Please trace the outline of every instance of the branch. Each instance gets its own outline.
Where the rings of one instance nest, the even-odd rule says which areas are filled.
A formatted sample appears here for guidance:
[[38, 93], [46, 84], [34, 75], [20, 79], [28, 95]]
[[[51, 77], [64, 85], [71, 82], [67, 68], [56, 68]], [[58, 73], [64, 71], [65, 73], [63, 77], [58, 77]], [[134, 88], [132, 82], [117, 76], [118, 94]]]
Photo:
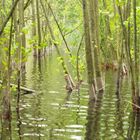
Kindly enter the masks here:
[[11, 17], [12, 17], [13, 13], [14, 12], [17, 5], [20, 0], [16, 0], [11, 9], [9, 13], [2, 26], [0, 30], [0, 36], [1, 36], [7, 24]]
[[66, 36], [70, 34], [75, 31], [75, 30], [79, 28], [80, 24], [81, 25], [83, 24], [81, 23], [73, 29], [70, 31], [64, 34], [64, 36]]
[[25, 5], [24, 8], [25, 11], [26, 9], [29, 5], [30, 5], [31, 1], [32, 0], [28, 0]]
[[62, 31], [60, 26], [57, 20], [51, 7], [49, 3], [48, 2], [48, 6], [52, 14], [57, 25], [59, 30], [64, 42], [69, 53], [70, 57], [72, 57], [71, 51], [68, 46], [67, 42]]

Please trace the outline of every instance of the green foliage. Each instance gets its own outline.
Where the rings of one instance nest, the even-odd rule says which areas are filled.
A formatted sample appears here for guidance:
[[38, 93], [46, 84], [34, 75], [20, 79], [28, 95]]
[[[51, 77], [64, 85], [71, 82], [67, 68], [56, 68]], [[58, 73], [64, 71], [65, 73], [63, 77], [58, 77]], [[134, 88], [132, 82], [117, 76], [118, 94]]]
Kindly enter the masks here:
[[16, 85], [13, 85], [11, 89], [13, 93], [14, 92], [18, 90], [17, 89]]
[[52, 40], [53, 44], [60, 45], [60, 41], [58, 40]]
[[116, 0], [116, 4], [119, 6], [124, 6], [126, 2], [126, 0]]
[[22, 33], [27, 34], [28, 34], [29, 29], [27, 28], [29, 27], [23, 27], [21, 31]]
[[62, 57], [57, 57], [57, 60], [61, 65], [63, 61]]
[[71, 60], [69, 60], [72, 65], [72, 66], [76, 68], [76, 60], [77, 62], [76, 56], [73, 55], [70, 59]]
[[134, 61], [134, 49], [132, 48], [131, 47], [130, 52], [131, 57]]
[[33, 46], [37, 45], [38, 37], [39, 36], [33, 36], [32, 38], [28, 39], [28, 41], [29, 45]]

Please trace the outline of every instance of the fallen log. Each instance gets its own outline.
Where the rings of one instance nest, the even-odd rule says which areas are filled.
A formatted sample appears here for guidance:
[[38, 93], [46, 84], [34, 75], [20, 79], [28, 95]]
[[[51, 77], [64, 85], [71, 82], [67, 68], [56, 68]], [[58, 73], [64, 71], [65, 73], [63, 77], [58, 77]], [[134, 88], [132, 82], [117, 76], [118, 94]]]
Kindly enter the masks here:
[[[25, 92], [28, 93], [34, 93], [36, 91], [32, 89], [31, 89], [21, 86], [20, 85], [20, 89]], [[10, 84], [11, 87], [15, 87], [17, 90], [18, 86], [15, 84], [10, 83], [12, 84]], [[1, 79], [0, 82], [1, 85], [3, 83]]]

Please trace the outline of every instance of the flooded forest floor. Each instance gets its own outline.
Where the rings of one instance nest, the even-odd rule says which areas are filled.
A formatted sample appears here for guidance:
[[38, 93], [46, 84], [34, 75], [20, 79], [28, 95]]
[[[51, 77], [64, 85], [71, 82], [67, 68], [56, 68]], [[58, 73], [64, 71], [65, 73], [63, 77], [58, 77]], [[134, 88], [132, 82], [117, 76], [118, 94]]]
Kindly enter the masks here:
[[120, 140], [131, 139], [140, 140], [140, 120], [139, 115], [135, 114], [132, 109], [131, 96], [131, 91], [130, 86], [129, 77], [124, 77], [122, 91], [120, 97], [115, 94], [116, 90], [116, 86], [117, 72], [114, 72], [111, 70], [104, 72], [105, 88], [104, 92], [98, 94], [98, 100], [95, 102], [89, 101], [88, 88], [86, 81], [88, 80], [84, 79], [79, 91], [75, 90], [71, 93], [67, 93], [65, 88], [66, 84], [64, 78], [63, 70], [61, 65], [58, 62], [56, 53], [41, 58], [41, 64], [38, 63], [37, 59], [34, 59], [34, 57], [30, 57], [26, 65], [26, 73], [22, 77], [22, 85], [30, 88], [35, 90], [37, 92], [30, 94], [22, 94], [20, 98], [20, 102], [17, 110], [16, 98], [17, 94], [16, 92], [12, 94], [13, 98], [11, 108], [12, 106], [12, 118], [10, 126], [10, 132], [4, 131], [2, 136], [6, 138], [8, 134], [9, 136], [15, 140], [81, 140], [102, 140]]

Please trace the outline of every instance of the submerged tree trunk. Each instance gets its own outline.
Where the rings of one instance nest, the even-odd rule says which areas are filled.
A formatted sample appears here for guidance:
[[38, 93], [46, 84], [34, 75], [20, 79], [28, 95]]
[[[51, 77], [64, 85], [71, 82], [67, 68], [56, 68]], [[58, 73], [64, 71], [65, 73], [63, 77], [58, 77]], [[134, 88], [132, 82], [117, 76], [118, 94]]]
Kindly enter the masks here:
[[99, 40], [99, 20], [98, 22], [99, 18], [98, 20], [99, 15], [98, 8], [98, 1], [96, 0], [89, 0], [90, 15], [91, 25], [90, 24], [91, 29], [90, 30], [91, 38], [90, 42], [91, 40], [91, 47], [93, 48], [94, 58], [95, 73], [96, 77], [97, 89], [99, 90], [103, 90], [103, 83], [101, 74], [100, 65], [100, 53], [99, 49], [100, 45]]
[[[131, 82], [132, 92], [132, 97], [134, 102], [136, 88], [135, 85], [135, 73], [134, 66], [131, 54], [131, 28], [130, 17], [128, 20], [128, 30], [126, 34], [127, 34], [127, 49], [126, 47], [127, 50], [126, 51], [129, 67], [131, 78]], [[127, 7], [128, 11], [127, 9], [127, 13], [129, 18], [131, 15], [131, 0], [128, 0]]]
[[133, 0], [133, 21], [134, 25], [133, 23], [134, 33], [134, 37], [133, 35], [134, 39], [134, 44], [133, 42], [134, 48], [135, 62], [135, 81], [136, 89], [135, 94], [136, 98], [135, 96], [136, 100], [136, 104], [139, 105], [140, 105], [140, 99], [139, 84], [139, 63], [140, 65], [139, 60], [140, 62], [139, 57], [140, 59], [139, 54], [139, 47], [137, 43], [137, 22], [136, 15], [137, 17], [136, 4], [136, 0]]
[[11, 104], [10, 91], [10, 87], [11, 71], [11, 52], [12, 40], [13, 24], [13, 19], [11, 19], [10, 35], [9, 36], [9, 43], [7, 56], [8, 56], [7, 60], [7, 64], [8, 64], [6, 72], [4, 76], [5, 80], [4, 79], [2, 94], [3, 94], [2, 97], [3, 95], [2, 104], [2, 116], [1, 120], [2, 124], [2, 137], [4, 140], [11, 139]]
[[94, 99], [96, 98], [95, 91], [96, 93], [94, 78], [93, 64], [92, 55], [92, 51], [90, 41], [91, 43], [90, 35], [90, 31], [89, 20], [88, 5], [89, 5], [88, 1], [84, 0], [83, 1], [83, 17], [84, 23], [85, 39], [85, 43], [86, 59], [87, 67], [88, 81], [90, 92], [89, 90], [90, 94], [90, 98]]

